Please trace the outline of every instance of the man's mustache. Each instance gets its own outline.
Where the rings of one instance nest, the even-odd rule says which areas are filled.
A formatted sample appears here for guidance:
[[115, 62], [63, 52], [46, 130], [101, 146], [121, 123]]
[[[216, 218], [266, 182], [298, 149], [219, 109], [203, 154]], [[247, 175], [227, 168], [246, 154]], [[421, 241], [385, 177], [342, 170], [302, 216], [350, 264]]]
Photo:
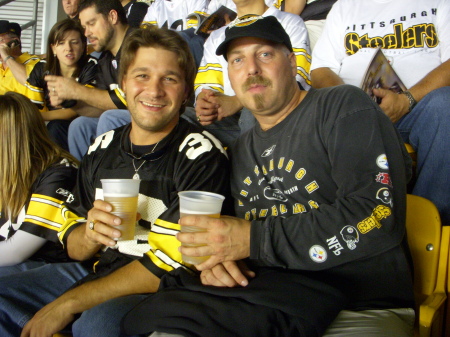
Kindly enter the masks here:
[[255, 75], [257, 76], [252, 76], [248, 78], [242, 86], [243, 91], [246, 91], [250, 89], [252, 85], [261, 85], [267, 87], [271, 87], [272, 85], [272, 81], [259, 75]]

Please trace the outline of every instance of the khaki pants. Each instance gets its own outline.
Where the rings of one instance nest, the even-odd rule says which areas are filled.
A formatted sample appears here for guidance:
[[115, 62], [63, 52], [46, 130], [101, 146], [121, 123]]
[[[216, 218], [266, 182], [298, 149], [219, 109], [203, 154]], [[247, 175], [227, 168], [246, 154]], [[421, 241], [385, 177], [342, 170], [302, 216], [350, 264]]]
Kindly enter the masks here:
[[[410, 308], [402, 308], [398, 309], [373, 310], [357, 311], [341, 311], [335, 320], [326, 331], [323, 337], [358, 337], [362, 336], [367, 337], [409, 337], [413, 336], [413, 330], [415, 317], [414, 310]], [[154, 332], [148, 337], [183, 337], [183, 335]]]

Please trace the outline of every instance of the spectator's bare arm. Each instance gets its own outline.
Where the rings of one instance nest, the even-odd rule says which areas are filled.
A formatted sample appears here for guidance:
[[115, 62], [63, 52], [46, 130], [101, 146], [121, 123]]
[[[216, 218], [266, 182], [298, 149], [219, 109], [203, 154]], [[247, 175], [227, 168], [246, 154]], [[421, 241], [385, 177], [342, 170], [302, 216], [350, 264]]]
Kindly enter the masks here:
[[315, 88], [321, 88], [334, 86], [344, 84], [343, 80], [335, 73], [329, 68], [325, 67], [315, 69], [311, 72], [311, 76], [312, 86]]
[[50, 95], [51, 104], [54, 106], [58, 106], [65, 100], [74, 99], [78, 101], [82, 101], [88, 105], [97, 108], [99, 113], [94, 112], [92, 109], [88, 112], [81, 111], [77, 114], [93, 117], [97, 117], [104, 111], [117, 108], [110, 96], [108, 91], [95, 88], [86, 87], [86, 86], [78, 83], [74, 80], [70, 78], [65, 78], [61, 76], [47, 76], [45, 77]]
[[[450, 85], [450, 60], [447, 60], [429, 73], [420, 81], [408, 90], [417, 102], [418, 102], [426, 95], [432, 91], [441, 87], [448, 86]], [[409, 99], [404, 95], [399, 95], [388, 90], [384, 89], [374, 89], [373, 91], [376, 96], [382, 98], [382, 101], [380, 105], [381, 109], [386, 113], [393, 122], [397, 122], [402, 117], [409, 112]]]
[[285, 6], [284, 11], [287, 12], [299, 15], [301, 14], [306, 5], [306, 0], [284, 0], [285, 4]]

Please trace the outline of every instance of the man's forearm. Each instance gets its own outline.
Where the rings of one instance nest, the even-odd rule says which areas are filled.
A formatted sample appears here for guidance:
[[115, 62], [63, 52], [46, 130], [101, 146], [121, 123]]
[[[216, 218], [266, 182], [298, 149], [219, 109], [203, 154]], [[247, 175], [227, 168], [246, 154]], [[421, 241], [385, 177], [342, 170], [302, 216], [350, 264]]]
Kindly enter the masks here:
[[18, 62], [13, 58], [8, 58], [6, 65], [8, 66], [12, 73], [14, 77], [20, 84], [25, 85], [26, 82], [28, 77], [26, 71], [26, 66]]
[[115, 271], [110, 275], [83, 284], [66, 292], [55, 300], [47, 305], [37, 312], [33, 318], [28, 322], [22, 331], [21, 336], [25, 337], [38, 336], [51, 336], [72, 321], [76, 315], [105, 302], [112, 299], [124, 296], [136, 294], [142, 294], [156, 292], [159, 286], [160, 280], [138, 261], [134, 261], [129, 264]]
[[323, 68], [318, 68], [311, 71], [311, 82], [313, 87], [318, 89], [319, 88], [329, 87], [344, 84], [343, 80], [335, 73], [329, 68], [325, 67], [321, 67]]
[[159, 286], [160, 279], [154, 275], [138, 261], [134, 261], [107, 276], [81, 285], [69, 291], [57, 299], [60, 303], [67, 303], [68, 307], [67, 309], [72, 314], [80, 313], [104, 302], [118, 297], [136, 294], [152, 293], [156, 292]]
[[446, 86], [450, 86], [450, 60], [447, 60], [429, 73], [420, 81], [415, 85], [409, 89], [414, 98], [417, 102], [421, 100], [425, 95], [434, 90]]
[[[82, 101], [78, 101], [78, 102], [72, 109], [78, 116], [93, 117], [99, 117], [104, 111], [109, 109], [107, 109], [103, 110], [96, 107], [88, 104]], [[117, 108], [114, 105], [113, 109]]]
[[[110, 96], [108, 91], [94, 88], [87, 87], [83, 85], [77, 85], [75, 90], [74, 90], [72, 99], [84, 102], [85, 104], [96, 108], [102, 112], [108, 110], [117, 108]], [[83, 115], [88, 116], [87, 113]], [[94, 117], [93, 115], [89, 117]]]
[[69, 120], [74, 118], [78, 115], [77, 114], [73, 109], [69, 108], [70, 109], [62, 109], [50, 110], [42, 112], [41, 113], [42, 116], [45, 121], [58, 120]]
[[69, 235], [67, 239], [67, 251], [70, 257], [75, 260], [83, 261], [89, 259], [95, 255], [103, 245], [93, 242], [85, 236], [85, 230], [86, 225], [82, 224], [73, 230]]
[[285, 0], [285, 6], [284, 11], [298, 15], [300, 15], [304, 9], [306, 5], [306, 0]]

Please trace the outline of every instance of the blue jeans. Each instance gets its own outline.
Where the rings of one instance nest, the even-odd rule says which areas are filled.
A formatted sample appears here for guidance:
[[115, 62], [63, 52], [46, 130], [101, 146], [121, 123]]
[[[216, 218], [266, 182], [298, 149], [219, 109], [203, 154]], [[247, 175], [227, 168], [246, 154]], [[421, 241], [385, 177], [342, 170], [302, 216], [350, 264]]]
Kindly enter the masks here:
[[68, 140], [69, 150], [71, 154], [79, 160], [85, 155], [91, 143], [96, 135], [97, 124], [99, 119], [91, 117], [80, 116], [74, 120], [70, 123], [68, 133]]
[[[19, 336], [23, 327], [34, 315], [40, 309], [61, 295], [76, 282], [89, 273], [80, 263], [55, 263], [25, 271], [17, 275], [7, 276], [0, 278], [0, 337]], [[131, 295], [110, 300], [88, 310], [82, 313], [80, 317], [72, 324], [71, 331], [74, 337], [104, 337], [124, 336], [120, 330], [121, 318], [148, 295]]]
[[43, 261], [36, 261], [28, 260], [21, 263], [14, 265], [10, 266], [6, 266], [0, 267], [0, 278], [11, 275], [15, 274], [32, 269], [40, 267], [47, 264], [47, 262]]
[[99, 118], [86, 117], [82, 116], [75, 119], [70, 125], [68, 139], [70, 153], [80, 160], [86, 153], [89, 147], [97, 136], [121, 126], [130, 123], [131, 118], [128, 110], [116, 109], [104, 111]]
[[69, 151], [68, 144], [68, 131], [71, 120], [52, 120], [47, 123], [47, 128], [50, 136], [53, 141], [64, 149], [64, 150]]
[[148, 297], [148, 295], [130, 295], [110, 300], [94, 307], [84, 312], [79, 319], [74, 322], [72, 326], [72, 333], [74, 337], [83, 337], [87, 336], [92, 337], [114, 337], [129, 336], [122, 333], [120, 328], [122, 317], [144, 299]]
[[189, 122], [198, 126], [199, 126], [214, 135], [221, 142], [224, 147], [229, 147], [240, 134], [240, 128], [238, 123], [239, 117], [238, 113], [224, 119], [220, 121], [217, 121], [212, 124], [206, 126], [202, 126], [197, 120], [195, 109], [191, 107], [186, 107], [185, 112], [180, 116]]
[[198, 35], [195, 34], [195, 29], [193, 28], [188, 28], [190, 29], [183, 30], [178, 32], [182, 38], [186, 41], [190, 49], [195, 61], [197, 69], [199, 67], [203, 56], [204, 50], [205, 37]]
[[129, 111], [124, 109], [113, 109], [105, 111], [100, 117], [97, 126], [96, 135], [97, 137], [111, 130], [115, 129], [119, 127], [127, 124], [131, 122], [131, 117]]
[[88, 271], [78, 262], [71, 263], [53, 263], [8, 276], [0, 277], [0, 336], [4, 337], [15, 336], [19, 336], [23, 327], [34, 315], [39, 310], [62, 294], [76, 282], [88, 274]]
[[412, 193], [416, 195], [424, 197], [432, 201], [439, 209], [443, 225], [450, 225], [450, 153], [448, 149], [450, 134], [450, 87], [442, 87], [431, 92], [422, 99], [411, 112], [398, 121], [395, 125], [399, 131], [404, 141], [412, 145], [417, 154], [417, 162], [416, 181]]

